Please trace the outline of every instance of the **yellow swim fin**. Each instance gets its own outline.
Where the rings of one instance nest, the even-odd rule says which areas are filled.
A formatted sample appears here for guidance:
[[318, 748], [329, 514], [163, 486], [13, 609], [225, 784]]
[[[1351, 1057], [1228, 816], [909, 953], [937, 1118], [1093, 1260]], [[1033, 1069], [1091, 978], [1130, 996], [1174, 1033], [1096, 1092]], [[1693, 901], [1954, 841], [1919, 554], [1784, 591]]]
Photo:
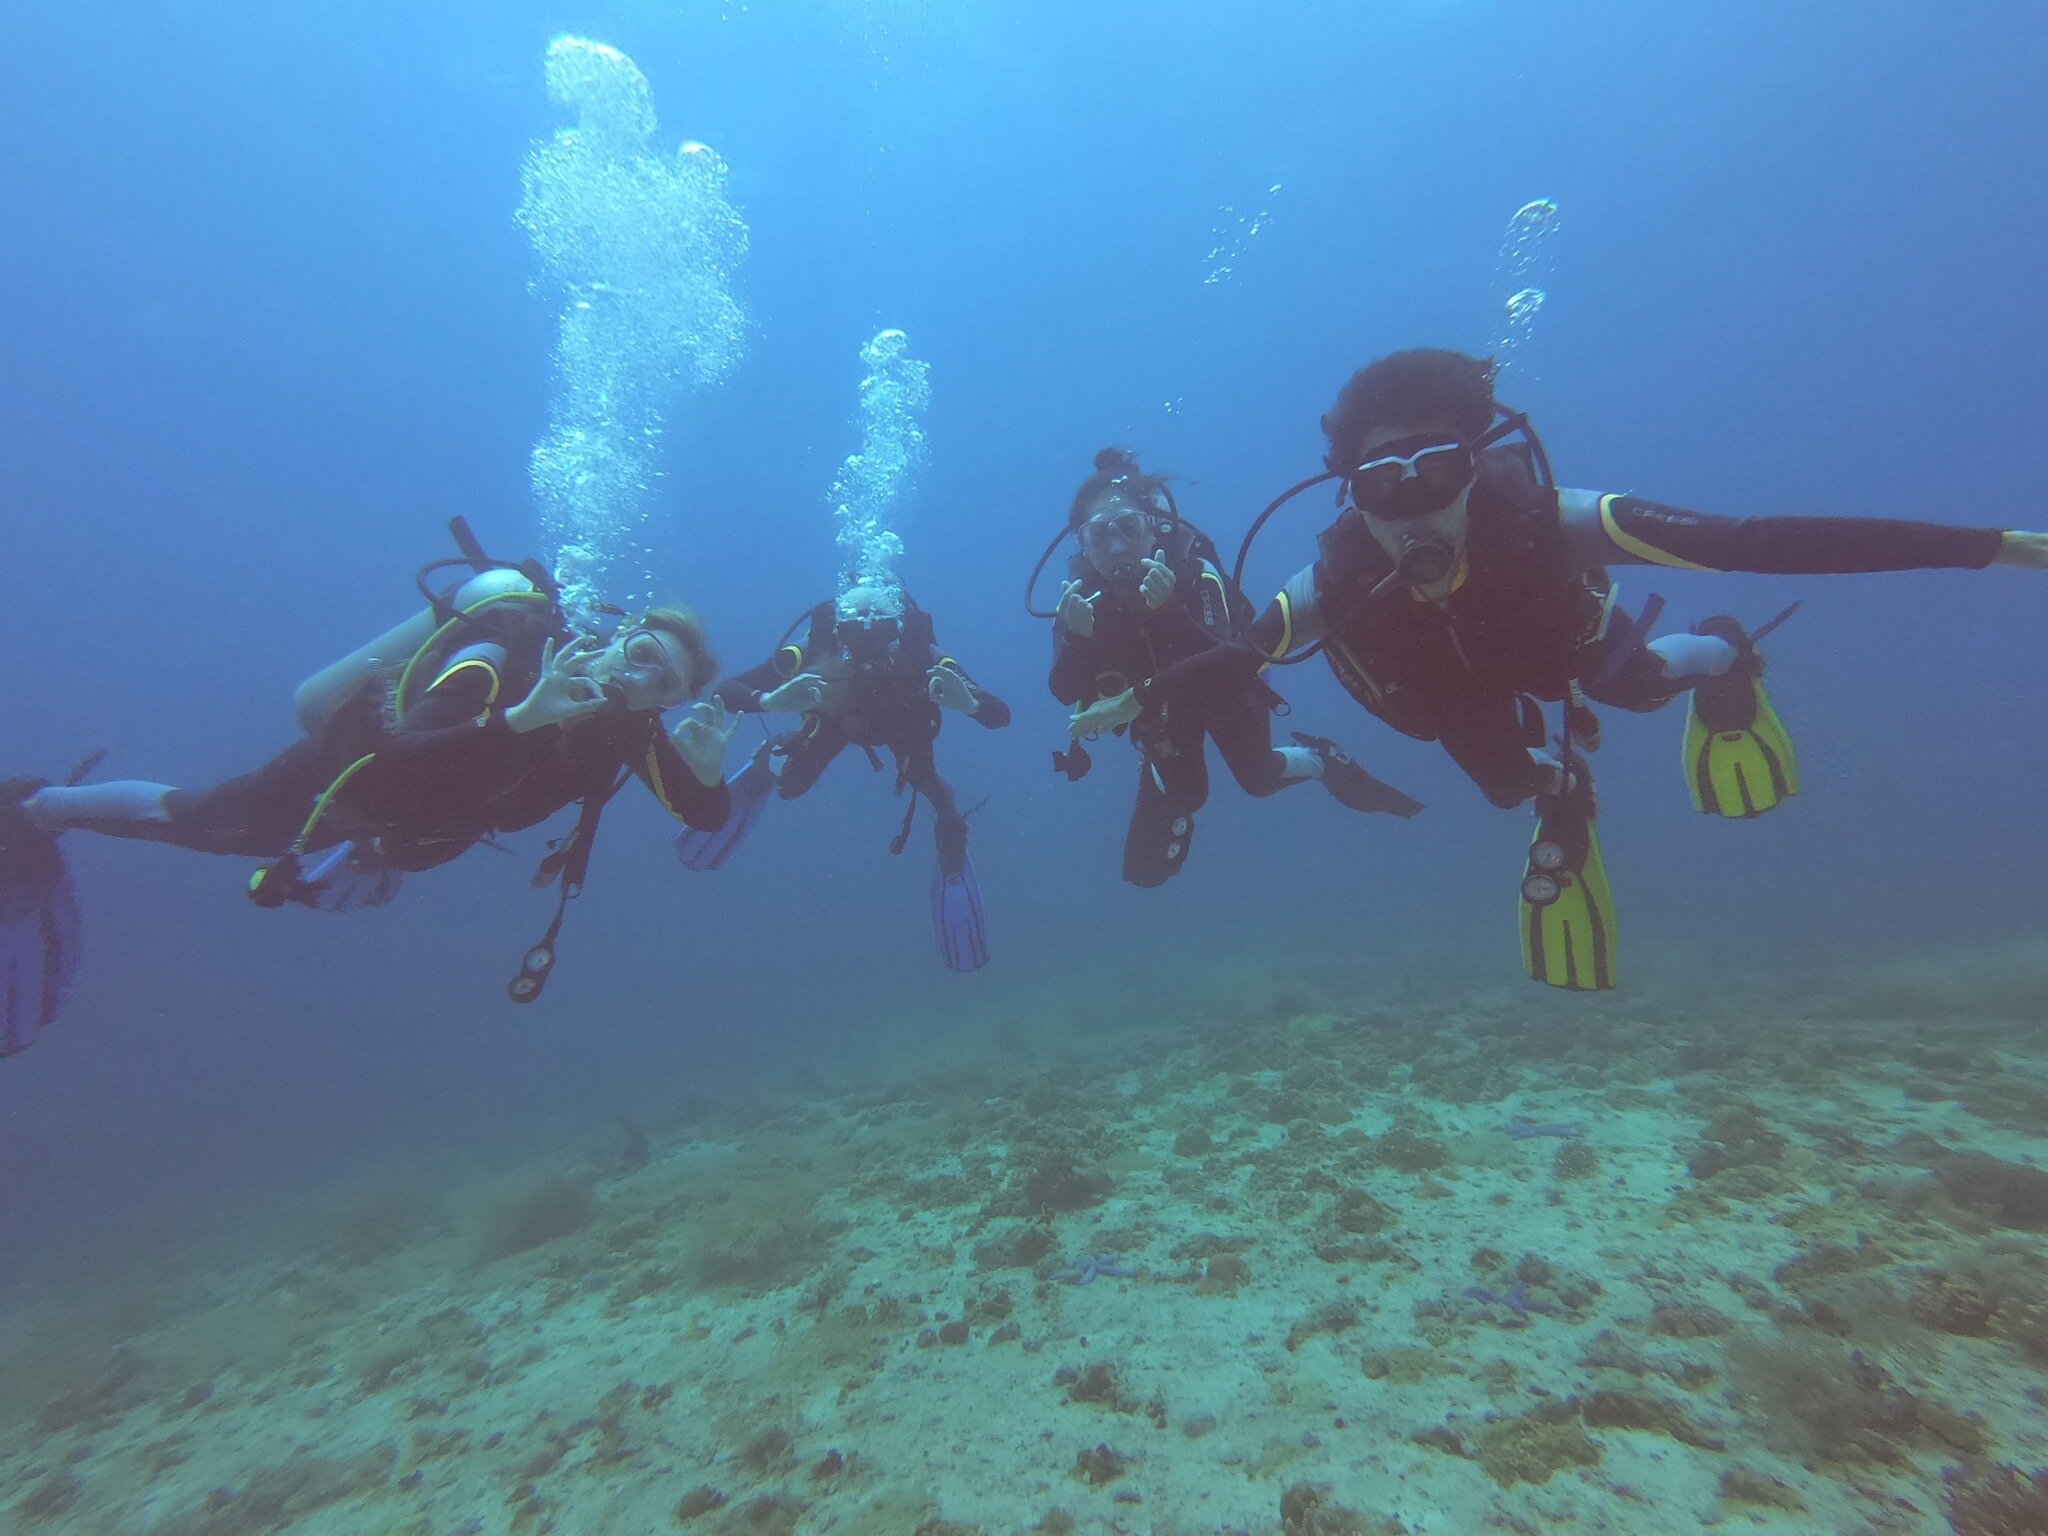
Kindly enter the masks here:
[[1762, 664], [1751, 639], [1733, 619], [1717, 618], [1701, 622], [1695, 631], [1725, 639], [1741, 653], [1728, 674], [1702, 682], [1690, 695], [1683, 748], [1683, 766], [1693, 805], [1703, 813], [1737, 820], [1760, 816], [1799, 792], [1797, 750], [1761, 684]]
[[1594, 824], [1590, 790], [1578, 790], [1567, 796], [1544, 796], [1538, 801], [1538, 822], [1522, 881], [1520, 920], [1523, 957], [1526, 971], [1534, 980], [1568, 991], [1603, 991], [1615, 987], [1618, 934], [1616, 912]]

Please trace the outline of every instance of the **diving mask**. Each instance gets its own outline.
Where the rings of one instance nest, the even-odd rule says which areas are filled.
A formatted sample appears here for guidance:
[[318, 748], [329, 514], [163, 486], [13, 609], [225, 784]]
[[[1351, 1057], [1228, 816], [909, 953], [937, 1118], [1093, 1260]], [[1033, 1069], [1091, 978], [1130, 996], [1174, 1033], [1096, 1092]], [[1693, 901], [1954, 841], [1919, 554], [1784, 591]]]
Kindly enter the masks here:
[[1353, 506], [1370, 516], [1388, 521], [1401, 521], [1429, 516], [1449, 506], [1474, 480], [1475, 460], [1472, 448], [1461, 440], [1431, 433], [1395, 440], [1376, 449], [1345, 478]]
[[1083, 555], [1104, 577], [1112, 579], [1136, 579], [1142, 563], [1157, 546], [1156, 515], [1125, 505], [1114, 505], [1096, 514], [1080, 525], [1077, 534]]
[[1397, 577], [1415, 590], [1442, 586], [1456, 571], [1463, 534], [1463, 511], [1458, 499], [1475, 478], [1475, 455], [1470, 445], [1439, 433], [1425, 433], [1394, 440], [1376, 449], [1345, 477], [1352, 506], [1365, 517], [1375, 537], [1395, 563]]
[[687, 701], [694, 691], [680, 647], [672, 637], [650, 628], [641, 627], [625, 632], [619, 645], [617, 661], [610, 670], [614, 679], [627, 675], [642, 685], [663, 709], [674, 708]]
[[856, 612], [838, 620], [836, 632], [841, 645], [849, 659], [857, 663], [875, 665], [885, 662], [897, 647], [902, 635], [902, 620], [894, 615], [865, 612]]

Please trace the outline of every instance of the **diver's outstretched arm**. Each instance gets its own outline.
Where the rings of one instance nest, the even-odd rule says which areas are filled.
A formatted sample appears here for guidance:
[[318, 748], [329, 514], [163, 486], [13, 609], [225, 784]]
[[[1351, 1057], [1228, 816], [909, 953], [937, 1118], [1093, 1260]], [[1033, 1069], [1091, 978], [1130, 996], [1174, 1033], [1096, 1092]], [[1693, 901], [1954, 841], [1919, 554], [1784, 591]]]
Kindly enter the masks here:
[[833, 604], [827, 601], [813, 608], [807, 618], [806, 637], [801, 641], [787, 638], [770, 658], [719, 683], [713, 694], [728, 709], [737, 713], [759, 713], [794, 708], [802, 714], [818, 704], [810, 689], [793, 689], [771, 704], [768, 700], [791, 682], [806, 675], [822, 636], [829, 634], [832, 622]]
[[1315, 566], [1308, 566], [1291, 579], [1247, 629], [1241, 640], [1217, 645], [1172, 664], [1138, 686], [1138, 699], [1147, 706], [1193, 697], [1222, 697], [1253, 682], [1271, 663], [1322, 638], [1325, 625], [1318, 601]]
[[1574, 563], [1583, 569], [1615, 564], [1657, 565], [1686, 569], [1773, 574], [1857, 574], [1929, 569], [1979, 569], [1998, 563], [2048, 568], [2048, 536], [1902, 520], [1861, 517], [1769, 517], [1738, 519], [1698, 513], [1628, 495], [1568, 489], [1559, 491], [1560, 513]]

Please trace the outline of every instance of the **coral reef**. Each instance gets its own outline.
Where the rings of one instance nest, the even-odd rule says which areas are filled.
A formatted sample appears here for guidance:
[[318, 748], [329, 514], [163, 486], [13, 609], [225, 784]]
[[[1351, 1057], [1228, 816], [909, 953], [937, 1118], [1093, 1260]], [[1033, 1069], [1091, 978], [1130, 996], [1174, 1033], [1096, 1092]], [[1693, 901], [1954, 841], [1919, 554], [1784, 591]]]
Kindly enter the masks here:
[[1944, 1155], [1935, 1163], [1935, 1175], [1959, 1206], [1978, 1213], [2001, 1227], [2048, 1233], [2048, 1171], [1976, 1152]]
[[1291, 1485], [1283, 1491], [1280, 1501], [1281, 1530], [1284, 1536], [1400, 1536], [1404, 1529], [1399, 1523], [1368, 1517], [1335, 1501], [1329, 1487], [1302, 1482]]
[[1499, 1484], [1545, 1483], [1562, 1470], [1596, 1464], [1601, 1458], [1600, 1448], [1584, 1431], [1575, 1416], [1566, 1411], [1540, 1410], [1491, 1422], [1478, 1434], [1473, 1455], [1485, 1472]]
[[370, 1265], [398, 1253], [426, 1235], [446, 1228], [446, 1216], [437, 1197], [426, 1187], [400, 1183], [361, 1190], [348, 1199], [335, 1215], [330, 1249], [337, 1262], [346, 1267]]
[[1747, 1334], [1731, 1337], [1726, 1350], [1730, 1388], [1745, 1406], [1762, 1414], [1779, 1444], [1790, 1446], [1814, 1461], [1897, 1463], [1905, 1456], [1912, 1440], [1929, 1426], [1920, 1403], [1872, 1358], [1827, 1335], [1811, 1329], [1798, 1329], [1769, 1338]]
[[1098, 1488], [1120, 1479], [1131, 1459], [1114, 1450], [1104, 1442], [1078, 1452], [1073, 1467], [1073, 1475], [1080, 1480]]
[[152, 1525], [148, 1536], [269, 1536], [336, 1504], [364, 1496], [385, 1485], [399, 1459], [396, 1448], [385, 1445], [348, 1461], [302, 1453], [283, 1463], [263, 1469], [234, 1486], [221, 1486], [212, 1491], [198, 1508]]
[[597, 1209], [595, 1194], [586, 1182], [562, 1176], [547, 1176], [487, 1209], [470, 1237], [471, 1263], [482, 1267], [575, 1234], [589, 1225]]
[[780, 1092], [703, 1093], [651, 1125], [661, 1156], [590, 1144], [542, 1147], [494, 1200], [460, 1184], [361, 1181], [255, 1255], [136, 1270], [122, 1289], [0, 1296], [0, 1520], [11, 1528], [195, 1536], [338, 1528], [415, 1536], [684, 1529], [696, 1536], [952, 1536], [1025, 1530], [1274, 1531], [1290, 1536], [1394, 1536], [1383, 1509], [1447, 1530], [1746, 1528], [1965, 1536], [2038, 1535], [2048, 1440], [2048, 1256], [2037, 1203], [2048, 1149], [2032, 1111], [2048, 1053], [2024, 1022], [1833, 1018], [1819, 1036], [1797, 990], [1706, 1007], [1690, 995], [1565, 1002], [1494, 990], [1438, 999], [1342, 979], [1241, 979], [1171, 1006], [1090, 999], [1064, 1023], [1034, 1014], [949, 1021], [947, 1058]]
[[809, 1179], [747, 1179], [707, 1203], [693, 1227], [688, 1263], [696, 1284], [760, 1292], [792, 1282], [811, 1270], [823, 1255], [833, 1227], [815, 1213], [815, 1190]]
[[1944, 1498], [1948, 1518], [1955, 1536], [2048, 1536], [2048, 1467], [2028, 1474], [2010, 1465], [1978, 1466], [1949, 1469], [1944, 1478]]

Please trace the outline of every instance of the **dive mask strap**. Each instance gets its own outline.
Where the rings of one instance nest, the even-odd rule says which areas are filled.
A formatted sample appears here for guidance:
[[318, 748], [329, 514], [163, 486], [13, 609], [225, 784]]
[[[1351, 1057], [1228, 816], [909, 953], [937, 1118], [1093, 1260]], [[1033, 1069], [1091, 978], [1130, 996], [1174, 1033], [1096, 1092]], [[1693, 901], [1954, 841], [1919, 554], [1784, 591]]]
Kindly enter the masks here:
[[1501, 418], [1478, 436], [1470, 445], [1470, 449], [1475, 457], [1518, 432], [1529, 432], [1529, 422], [1526, 414], [1500, 405]]

